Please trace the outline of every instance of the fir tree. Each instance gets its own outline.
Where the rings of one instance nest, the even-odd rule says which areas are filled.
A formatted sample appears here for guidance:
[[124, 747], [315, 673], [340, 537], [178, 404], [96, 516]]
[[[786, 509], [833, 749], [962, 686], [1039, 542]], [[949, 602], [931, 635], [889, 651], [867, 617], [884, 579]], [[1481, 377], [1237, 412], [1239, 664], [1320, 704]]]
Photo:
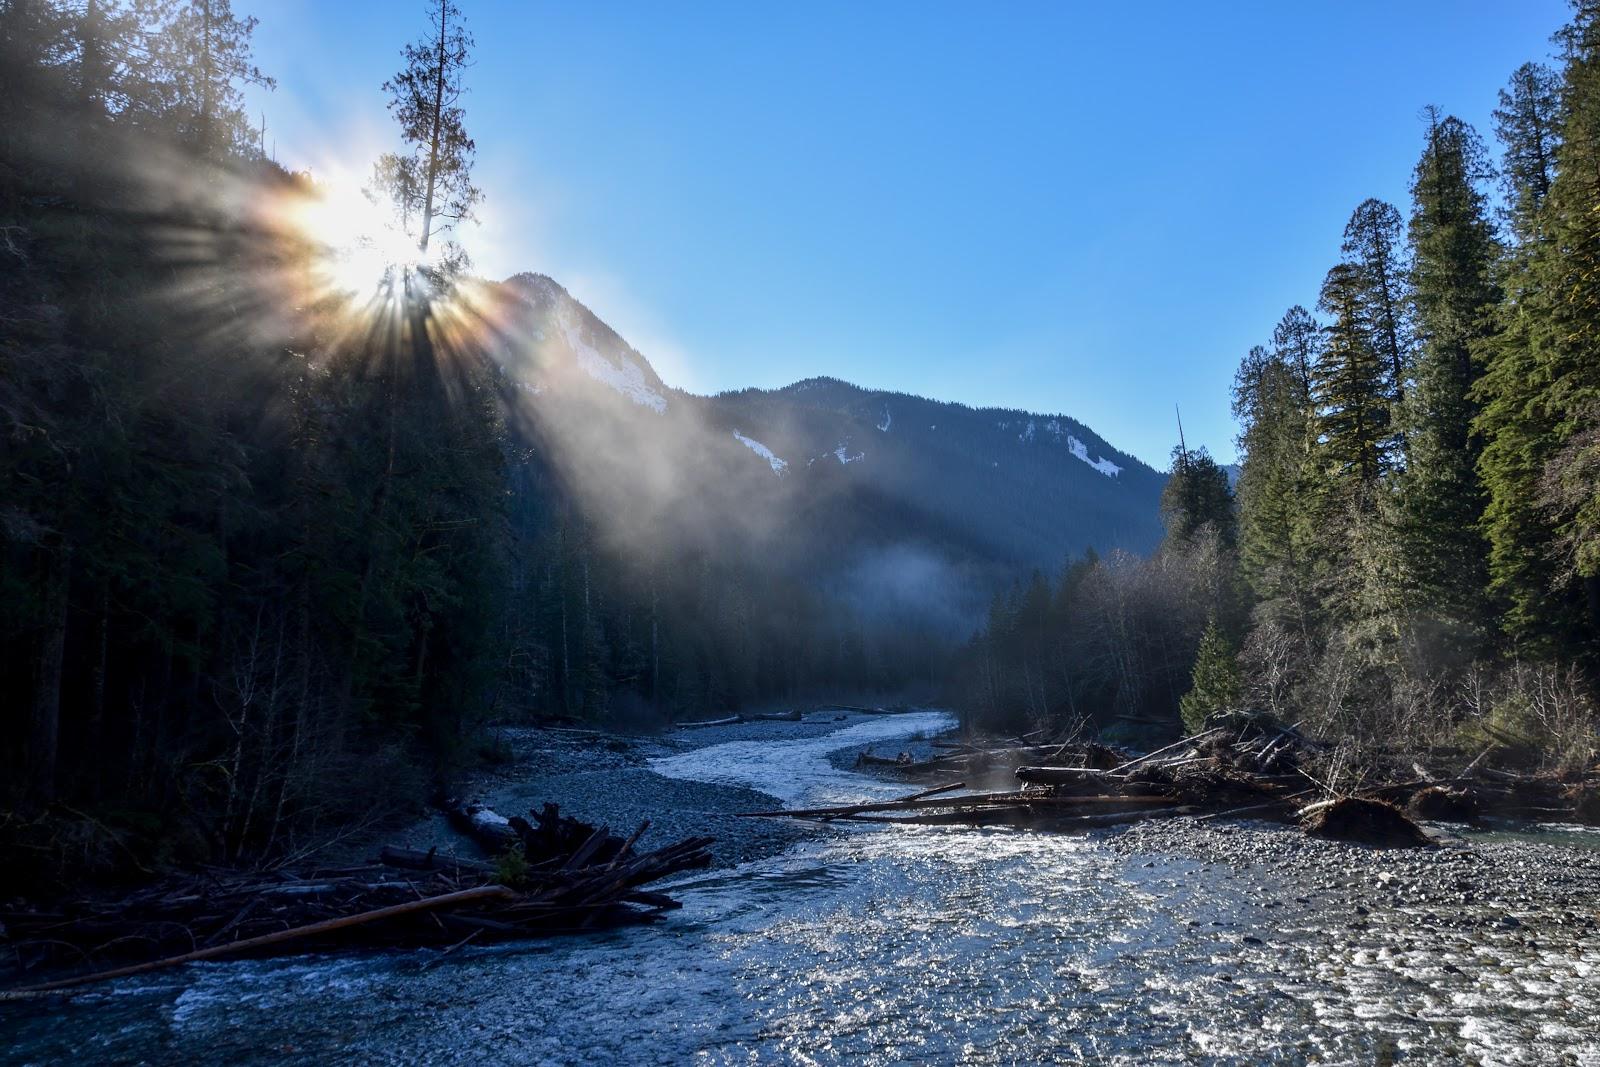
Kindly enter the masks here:
[[[1238, 440], [1241, 468], [1235, 491], [1238, 526], [1239, 565], [1242, 577], [1266, 616], [1304, 635], [1310, 623], [1306, 594], [1308, 575], [1300, 534], [1302, 514], [1305, 508], [1312, 421], [1307, 380], [1300, 369], [1314, 364], [1315, 323], [1303, 339], [1305, 344], [1252, 348], [1236, 374], [1232, 411], [1243, 428]], [[1299, 323], [1310, 319], [1303, 309], [1295, 308], [1284, 318], [1296, 336], [1301, 334]], [[1281, 325], [1277, 337], [1289, 335]]]
[[1297, 400], [1309, 414], [1313, 406], [1312, 385], [1321, 350], [1322, 330], [1312, 314], [1302, 306], [1296, 304], [1286, 312], [1273, 331], [1271, 348], [1273, 357], [1289, 371], [1299, 393]]
[[1399, 408], [1408, 380], [1409, 324], [1407, 320], [1406, 264], [1404, 260], [1403, 223], [1398, 211], [1386, 202], [1369, 198], [1356, 208], [1345, 227], [1342, 251], [1347, 261], [1356, 268], [1365, 322], [1369, 333], [1368, 344], [1376, 352], [1384, 366], [1387, 391], [1392, 407]]
[[216, 156], [228, 153], [250, 154], [254, 149], [256, 138], [244, 111], [240, 85], [249, 83], [273, 89], [275, 82], [254, 65], [250, 41], [259, 20], [233, 14], [231, 0], [187, 0], [165, 21], [154, 49], [155, 60], [164, 70], [172, 91], [167, 110], [179, 125], [180, 135], [192, 142], [203, 155]]
[[1317, 406], [1317, 423], [1324, 478], [1344, 496], [1370, 500], [1389, 464], [1385, 446], [1390, 426], [1389, 390], [1384, 362], [1370, 344], [1373, 334], [1361, 271], [1352, 264], [1339, 264], [1328, 273], [1319, 306], [1332, 320], [1325, 328], [1313, 385], [1313, 399]]
[[1485, 547], [1476, 527], [1485, 505], [1476, 470], [1479, 442], [1470, 430], [1477, 413], [1472, 391], [1478, 368], [1473, 355], [1493, 328], [1489, 313], [1500, 295], [1490, 274], [1498, 253], [1481, 187], [1490, 175], [1481, 146], [1471, 128], [1457, 118], [1431, 115], [1426, 145], [1413, 179], [1414, 212], [1408, 229], [1413, 252], [1412, 291], [1420, 342], [1413, 389], [1406, 404], [1410, 458], [1403, 476], [1402, 522], [1408, 580], [1422, 607], [1459, 622], [1471, 624], [1481, 618]]
[[1545, 225], [1550, 238], [1541, 261], [1547, 272], [1541, 281], [1552, 291], [1550, 344], [1536, 347], [1537, 375], [1546, 384], [1542, 404], [1552, 421], [1547, 459], [1541, 476], [1539, 500], [1553, 528], [1560, 593], [1575, 609], [1574, 651], [1594, 660], [1600, 635], [1600, 485], [1584, 475], [1594, 467], [1595, 438], [1600, 435], [1600, 295], [1600, 0], [1578, 0], [1576, 17], [1561, 35], [1566, 62], [1563, 90], [1564, 126], [1556, 177], [1547, 196]]
[[1181, 699], [1181, 717], [1185, 728], [1192, 734], [1202, 730], [1207, 717], [1214, 713], [1239, 707], [1243, 692], [1243, 681], [1235, 649], [1215, 619], [1211, 619], [1202, 635], [1192, 674], [1191, 688]]
[[1496, 135], [1504, 150], [1501, 181], [1513, 234], [1522, 243], [1536, 238], [1537, 220], [1553, 181], [1559, 143], [1560, 111], [1560, 80], [1556, 73], [1542, 64], [1528, 63], [1519, 68], [1511, 77], [1508, 87], [1499, 92], [1499, 106], [1493, 113]]
[[[1600, 333], [1600, 121], [1600, 2], [1580, 0], [1573, 22], [1560, 34], [1565, 60], [1561, 80], [1560, 131], [1547, 192], [1539, 192], [1546, 171], [1535, 165], [1552, 140], [1542, 125], [1529, 121], [1500, 123], [1506, 149], [1508, 178], [1524, 182], [1514, 201], [1524, 218], [1516, 224], [1519, 242], [1504, 281], [1505, 298], [1496, 315], [1500, 333], [1485, 348], [1486, 370], [1473, 395], [1482, 408], [1475, 425], [1484, 442], [1478, 469], [1488, 497], [1483, 523], [1488, 542], [1491, 591], [1505, 603], [1504, 628], [1525, 645], [1547, 652], [1585, 649], [1600, 630], [1600, 563], [1581, 549], [1600, 535], [1594, 512], [1582, 502], [1596, 491], [1570, 476], [1584, 467], [1582, 440], [1600, 402], [1600, 361], [1593, 356]], [[1551, 103], [1536, 81], [1520, 93], [1524, 115], [1550, 115]]]
[[[389, 108], [409, 149], [410, 164], [394, 160], [380, 161], [378, 174], [393, 179], [389, 190], [403, 218], [416, 220], [418, 248], [425, 256], [435, 235], [470, 219], [482, 193], [470, 182], [475, 144], [466, 131], [462, 98], [465, 92], [464, 75], [474, 43], [453, 0], [430, 0], [430, 32], [403, 49], [404, 67], [382, 87], [390, 96]], [[452, 241], [441, 261], [460, 260], [460, 250]]]
[[1209, 530], [1217, 534], [1225, 546], [1232, 547], [1236, 538], [1236, 522], [1228, 476], [1203, 447], [1190, 449], [1180, 445], [1172, 450], [1173, 470], [1163, 490], [1161, 506], [1169, 544], [1188, 542], [1203, 530]]

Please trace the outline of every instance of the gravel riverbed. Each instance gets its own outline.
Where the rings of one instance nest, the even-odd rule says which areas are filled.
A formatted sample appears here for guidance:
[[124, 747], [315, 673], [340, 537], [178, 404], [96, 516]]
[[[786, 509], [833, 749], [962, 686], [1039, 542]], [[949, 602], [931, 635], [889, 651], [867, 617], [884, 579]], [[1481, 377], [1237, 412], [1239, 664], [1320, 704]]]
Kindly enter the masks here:
[[[652, 823], [640, 847], [659, 847], [692, 835], [713, 835], [714, 868], [729, 867], [782, 852], [800, 841], [837, 833], [832, 827], [790, 820], [737, 818], [735, 813], [781, 808], [782, 799], [747, 786], [665, 775], [652, 768], [652, 763], [732, 742], [765, 743], [826, 736], [863, 723], [881, 722], [884, 718], [841, 710], [807, 714], [800, 722], [763, 721], [673, 731], [659, 735], [608, 734], [577, 730], [507, 726], [495, 732], [505, 758], [495, 767], [478, 772], [462, 785], [461, 795], [505, 815], [524, 815], [548, 802], [558, 803], [563, 813], [625, 835], [647, 819]], [[443, 815], [435, 814], [406, 829], [381, 836], [384, 842], [476, 856], [477, 848], [449, 826]]]
[[[811, 715], [805, 723], [752, 723], [641, 738], [540, 730], [507, 730], [508, 761], [472, 782], [473, 795], [507, 815], [553, 800], [575, 815], [627, 831], [652, 818], [651, 844], [698, 832], [718, 835], [716, 868], [682, 874], [665, 887], [685, 905], [657, 925], [454, 952], [380, 952], [205, 964], [111, 983], [50, 1006], [0, 1006], [0, 1042], [17, 1062], [442, 1063], [924, 1063], [1295, 1064], [1454, 1063], [1600, 1066], [1600, 936], [1595, 909], [1600, 882], [1600, 833], [1576, 828], [1440, 829], [1445, 845], [1427, 850], [1379, 850], [1308, 838], [1291, 826], [1169, 817], [1087, 834], [953, 826], [847, 827], [732, 817], [735, 811], [904, 795], [920, 785], [849, 770], [859, 750], [914, 753], [952, 720], [934, 711], [901, 716]], [[438, 819], [402, 834], [410, 845], [464, 846]]]

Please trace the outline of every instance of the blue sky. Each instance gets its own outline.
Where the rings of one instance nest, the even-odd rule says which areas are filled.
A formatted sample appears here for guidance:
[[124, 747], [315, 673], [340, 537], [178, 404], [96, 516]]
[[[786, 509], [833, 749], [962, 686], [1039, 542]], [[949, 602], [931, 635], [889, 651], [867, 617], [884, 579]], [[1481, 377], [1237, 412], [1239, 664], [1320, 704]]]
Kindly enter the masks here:
[[[466, 106], [486, 200], [482, 226], [465, 235], [482, 273], [495, 277], [532, 269], [553, 275], [642, 351], [670, 384], [698, 391], [784, 384], [818, 374], [965, 403], [1066, 413], [1087, 423], [1118, 447], [1164, 468], [1180, 403], [1189, 441], [1234, 456], [1227, 387], [1239, 358], [1294, 303], [1312, 304], [1352, 207], [1369, 195], [1406, 206], [1427, 103], [1471, 121], [1489, 142], [1496, 92], [1519, 63], [1550, 55], [1549, 35], [1568, 17], [1564, 0], [1361, 0], [1142, 4], [869, 2], [790, 4], [459, 0], [479, 43]], [[254, 95], [280, 162], [328, 176], [360, 174], [392, 138], [379, 85], [397, 66], [400, 46], [424, 28], [424, 4], [390, 0], [234, 0], [261, 19], [255, 50], [278, 91]]]

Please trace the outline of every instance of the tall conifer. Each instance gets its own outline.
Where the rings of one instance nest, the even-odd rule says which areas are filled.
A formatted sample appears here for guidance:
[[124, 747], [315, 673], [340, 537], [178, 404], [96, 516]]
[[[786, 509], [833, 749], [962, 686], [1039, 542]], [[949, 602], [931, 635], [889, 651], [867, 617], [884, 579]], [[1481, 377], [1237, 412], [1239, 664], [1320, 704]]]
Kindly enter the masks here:
[[1500, 296], [1491, 274], [1498, 252], [1481, 187], [1491, 174], [1481, 145], [1471, 127], [1456, 118], [1431, 115], [1425, 148], [1412, 180], [1414, 208], [1408, 232], [1412, 248], [1411, 284], [1419, 342], [1414, 385], [1405, 407], [1410, 456], [1403, 475], [1402, 522], [1408, 585], [1424, 607], [1461, 622], [1481, 619], [1485, 547], [1476, 525], [1485, 503], [1475, 467], [1480, 443], [1470, 430], [1478, 409], [1471, 392], [1479, 369], [1473, 354], [1493, 329], [1490, 312]]
[[[1514, 201], [1518, 244], [1505, 278], [1506, 297], [1497, 312], [1500, 333], [1485, 349], [1487, 367], [1474, 395], [1482, 409], [1474, 425], [1485, 442], [1479, 468], [1488, 498], [1482, 524], [1490, 544], [1490, 589], [1504, 602], [1506, 630], [1525, 645], [1547, 652], [1582, 651], [1600, 630], [1600, 489], [1585, 483], [1590, 436], [1600, 419], [1600, 360], [1594, 357], [1600, 338], [1600, 64], [1600, 0], [1579, 0], [1574, 20], [1560, 35], [1565, 57], [1558, 110], [1545, 82], [1534, 75], [1516, 79], [1504, 99], [1498, 131], [1505, 144], [1507, 180], [1521, 182]], [[1545, 120], [1559, 118], [1559, 140], [1550, 134]], [[1554, 151], [1553, 173], [1539, 163]]]

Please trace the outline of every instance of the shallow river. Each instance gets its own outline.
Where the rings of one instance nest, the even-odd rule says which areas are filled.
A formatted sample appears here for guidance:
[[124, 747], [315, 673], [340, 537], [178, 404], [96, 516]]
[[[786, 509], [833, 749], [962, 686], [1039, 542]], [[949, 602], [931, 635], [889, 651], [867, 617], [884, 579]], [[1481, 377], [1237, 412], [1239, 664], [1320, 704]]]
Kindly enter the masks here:
[[[1100, 838], [993, 830], [865, 827], [733, 869], [678, 878], [671, 886], [686, 906], [658, 926], [528, 945], [464, 950], [440, 961], [430, 952], [210, 964], [112, 985], [64, 1002], [0, 1007], [0, 1059], [10, 1062], [748, 1063], [1099, 1062], [1448, 1062], [1600, 1064], [1600, 949], [1587, 934], [1542, 931], [1537, 939], [1486, 934], [1421, 939], [1403, 906], [1354, 932], [1283, 875], [1115, 850]], [[862, 723], [819, 739], [715, 745], [655, 762], [658, 773], [755, 786], [793, 804], [905, 791], [830, 765], [828, 751], [937, 729], [944, 721], [930, 712]]]

